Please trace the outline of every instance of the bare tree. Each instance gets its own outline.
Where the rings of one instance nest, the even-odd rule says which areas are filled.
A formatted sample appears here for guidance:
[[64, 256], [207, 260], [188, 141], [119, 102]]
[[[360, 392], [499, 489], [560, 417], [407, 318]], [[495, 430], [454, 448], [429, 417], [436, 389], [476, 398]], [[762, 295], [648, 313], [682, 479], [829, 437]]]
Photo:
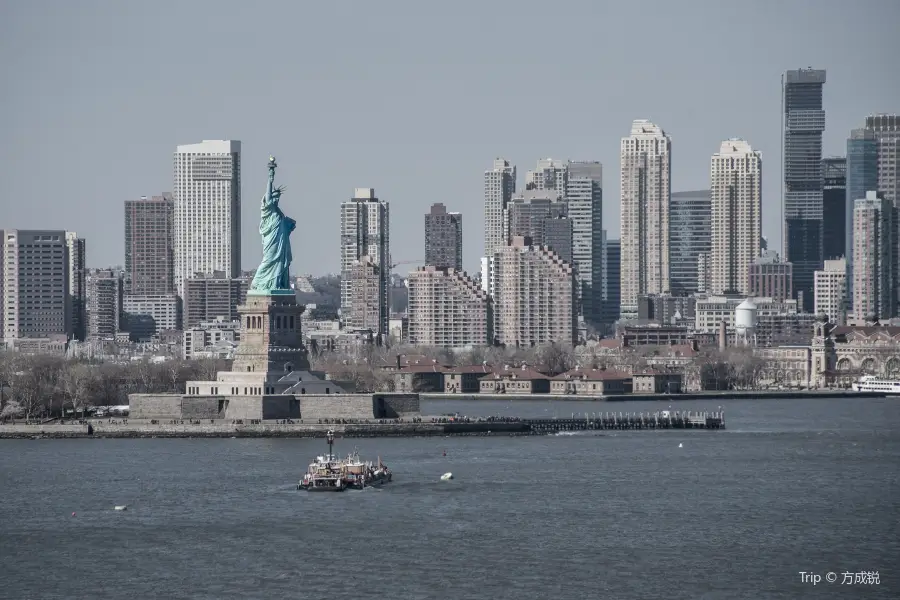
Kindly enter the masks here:
[[574, 349], [570, 346], [566, 346], [556, 343], [550, 343], [536, 347], [535, 357], [538, 365], [546, 374], [554, 376], [563, 373], [575, 367], [575, 360]]
[[83, 417], [85, 404], [91, 402], [91, 393], [94, 387], [95, 371], [89, 366], [85, 364], [74, 363], [69, 365], [61, 374], [61, 384], [67, 403], [71, 406], [76, 419], [80, 411]]

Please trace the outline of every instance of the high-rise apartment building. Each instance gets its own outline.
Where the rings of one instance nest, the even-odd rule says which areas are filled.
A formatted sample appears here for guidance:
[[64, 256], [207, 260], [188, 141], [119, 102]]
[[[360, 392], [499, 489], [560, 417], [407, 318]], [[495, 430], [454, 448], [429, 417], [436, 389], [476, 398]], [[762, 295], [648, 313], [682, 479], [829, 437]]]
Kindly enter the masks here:
[[66, 232], [66, 242], [68, 255], [69, 275], [69, 287], [71, 326], [71, 337], [77, 340], [86, 340], [86, 333], [86, 243], [83, 238], [79, 238], [75, 232]]
[[207, 140], [200, 143], [178, 146], [174, 155], [174, 262], [175, 286], [178, 293], [182, 293], [184, 280], [199, 272], [204, 274], [222, 270], [231, 277], [240, 276], [241, 250], [241, 142], [232, 140]]
[[877, 145], [877, 187], [868, 189], [875, 189], [882, 193], [886, 199], [896, 206], [900, 203], [900, 115], [894, 114], [880, 114], [867, 116], [865, 123], [865, 129], [872, 132]]
[[577, 338], [576, 283], [575, 273], [572, 266], [547, 247], [532, 246], [529, 238], [515, 237], [510, 240], [510, 245], [499, 249], [494, 255], [493, 266], [493, 277], [495, 336], [500, 344], [516, 347], [523, 347], [552, 342], [574, 344]]
[[425, 266], [409, 274], [408, 282], [409, 298], [409, 344], [448, 348], [462, 348], [468, 346], [489, 345], [493, 340], [493, 316], [491, 298], [476, 281], [463, 272], [453, 269]]
[[122, 313], [123, 283], [120, 273], [112, 270], [96, 270], [88, 273], [86, 278], [87, 296], [87, 308], [86, 312], [87, 330], [87, 339], [94, 340], [102, 340], [115, 339], [116, 334], [120, 331], [120, 321]]
[[[572, 252], [570, 261], [574, 263], [578, 280], [578, 292], [580, 315], [588, 322], [597, 325], [602, 322], [603, 306], [602, 284], [603, 276], [603, 229], [602, 216], [603, 194], [603, 170], [601, 162], [591, 161], [574, 161], [567, 164], [565, 191], [566, 211], [572, 227]], [[565, 259], [565, 255], [558, 251]]]
[[900, 115], [879, 114], [867, 116], [865, 124], [866, 129], [872, 132], [877, 146], [877, 178], [876, 187], [867, 189], [880, 191], [886, 199], [891, 202], [895, 212], [892, 223], [894, 228], [892, 234], [894, 242], [892, 261], [894, 272], [892, 277], [894, 288], [895, 303], [900, 302], [900, 243], [900, 186]]
[[448, 212], [442, 203], [434, 203], [425, 217], [425, 264], [438, 267], [452, 268], [456, 270], [462, 270], [462, 215], [457, 212]]
[[826, 79], [826, 71], [810, 69], [788, 70], [783, 77], [783, 172], [784, 252], [786, 260], [793, 264], [795, 296], [803, 295], [805, 305], [809, 305], [813, 295], [813, 273], [823, 267], [823, 188], [822, 165], [822, 136], [825, 126], [825, 112], [823, 108], [823, 89]]
[[541, 190], [552, 192], [556, 198], [562, 198], [566, 193], [568, 172], [567, 165], [565, 161], [550, 158], [539, 159], [535, 170], [526, 172], [526, 190]]
[[630, 136], [621, 139], [621, 317], [629, 319], [637, 318], [638, 296], [645, 294], [661, 294], [670, 292], [669, 221], [671, 155], [671, 140], [660, 127], [646, 120], [634, 120]]
[[353, 198], [341, 204], [341, 310], [346, 322], [346, 317], [352, 314], [358, 314], [358, 310], [354, 312], [350, 273], [363, 257], [367, 256], [371, 265], [377, 266], [379, 286], [378, 296], [380, 300], [378, 312], [380, 316], [380, 323], [377, 329], [373, 326], [369, 327], [386, 339], [388, 331], [389, 312], [390, 276], [393, 267], [390, 254], [389, 211], [389, 203], [380, 201], [376, 196], [374, 188], [356, 188]]
[[606, 231], [602, 231], [602, 299], [603, 305], [601, 317], [602, 328], [607, 329], [617, 321], [620, 315], [621, 296], [620, 289], [621, 281], [620, 277], [621, 253], [620, 240], [607, 238]]
[[555, 190], [526, 190], [512, 197], [504, 210], [503, 220], [507, 243], [512, 237], [530, 237], [535, 245], [546, 245], [545, 236], [545, 222], [566, 215], [566, 203], [557, 197]]
[[854, 233], [853, 306], [855, 317], [859, 320], [869, 320], [872, 315], [878, 319], [888, 319], [894, 316], [895, 298], [893, 292], [893, 269], [892, 262], [894, 243], [892, 238], [894, 209], [891, 202], [875, 191], [868, 191], [865, 198], [856, 199], [854, 207]]
[[497, 248], [505, 246], [507, 242], [507, 233], [504, 228], [503, 215], [508, 203], [516, 191], [516, 167], [511, 165], [509, 161], [502, 158], [495, 158], [492, 169], [484, 172], [484, 256], [491, 257]]
[[838, 325], [845, 325], [847, 321], [847, 264], [845, 259], [824, 260], [824, 269], [815, 272], [815, 314], [823, 313], [828, 316], [829, 322]]
[[172, 194], [164, 193], [159, 196], [143, 197], [138, 200], [128, 200], [124, 202], [125, 218], [125, 290], [128, 295], [143, 295], [170, 294], [175, 291], [174, 235], [174, 202]]
[[698, 190], [696, 191], [675, 192], [671, 194], [670, 215], [670, 284], [672, 296], [687, 296], [697, 292], [698, 280], [697, 276], [698, 258], [701, 253], [709, 253], [711, 248], [711, 190]]
[[846, 256], [846, 228], [847, 162], [846, 157], [829, 157], [822, 160], [823, 176], [823, 251], [825, 260], [834, 260]]
[[236, 308], [245, 302], [251, 279], [247, 277], [230, 278], [222, 270], [208, 274], [196, 274], [184, 282], [183, 299], [183, 330], [200, 327], [201, 323], [220, 321], [231, 322], [241, 319]]
[[793, 275], [793, 267], [791, 263], [781, 261], [777, 254], [770, 251], [766, 251], [749, 265], [747, 296], [771, 298], [776, 301], [782, 301], [792, 298]]
[[852, 311], [853, 291], [853, 256], [855, 246], [853, 236], [854, 231], [853, 218], [856, 199], [864, 198], [867, 191], [878, 190], [878, 148], [874, 132], [866, 129], [853, 129], [847, 141], [846, 174], [846, 225], [845, 246], [847, 265], [848, 311]]
[[719, 152], [712, 156], [710, 172], [711, 198], [711, 281], [713, 294], [728, 294], [735, 293], [746, 295], [750, 294], [748, 277], [750, 265], [760, 256], [761, 230], [761, 200], [762, 164], [760, 152], [754, 151], [748, 142], [738, 139], [722, 141]]
[[385, 284], [380, 266], [368, 255], [363, 255], [351, 265], [342, 278], [342, 284], [345, 278], [350, 296], [346, 311], [341, 310], [345, 329], [360, 330], [371, 330], [376, 337], [380, 335], [382, 340], [387, 340], [387, 329], [381, 330], [382, 326], [388, 321], [389, 313], [388, 307], [384, 301], [384, 288]]
[[78, 239], [61, 230], [23, 230], [9, 229], [0, 231], [3, 245], [2, 286], [2, 315], [3, 337], [7, 343], [22, 338], [72, 337], [72, 299], [70, 291], [70, 274], [73, 268], [69, 253], [70, 239]]

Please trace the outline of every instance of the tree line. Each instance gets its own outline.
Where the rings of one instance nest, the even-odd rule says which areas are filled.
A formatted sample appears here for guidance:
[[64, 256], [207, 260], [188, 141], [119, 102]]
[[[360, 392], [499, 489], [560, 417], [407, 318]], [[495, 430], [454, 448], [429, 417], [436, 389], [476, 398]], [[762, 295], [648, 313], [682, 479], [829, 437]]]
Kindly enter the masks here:
[[61, 416], [70, 410], [81, 415], [88, 407], [126, 405], [130, 393], [184, 393], [186, 382], [192, 380], [212, 380], [217, 371], [230, 369], [229, 361], [203, 360], [169, 360], [157, 363], [146, 360], [123, 362], [101, 362], [66, 358], [58, 355], [40, 354], [33, 355], [4, 351], [0, 355], [0, 419], [24, 418], [31, 419]]

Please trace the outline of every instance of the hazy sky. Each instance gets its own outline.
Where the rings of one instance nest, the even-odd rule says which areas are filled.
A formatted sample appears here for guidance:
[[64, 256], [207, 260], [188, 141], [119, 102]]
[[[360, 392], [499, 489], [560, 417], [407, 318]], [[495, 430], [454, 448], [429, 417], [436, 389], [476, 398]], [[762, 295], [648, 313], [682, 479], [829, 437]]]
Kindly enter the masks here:
[[518, 166], [520, 183], [539, 157], [601, 161], [604, 166], [604, 228], [619, 237], [619, 143], [635, 118], [650, 118], [672, 135], [672, 190], [708, 188], [710, 155], [729, 137], [743, 137], [763, 153], [763, 229], [774, 247], [780, 247], [780, 76], [783, 70], [810, 66], [827, 69], [825, 155], [844, 155], [847, 132], [872, 112], [900, 112], [900, 2], [895, 0], [628, 1], [353, 1], [329, 2], [213, 0], [0, 0], [0, 228], [54, 228], [74, 230], [87, 239], [89, 267], [124, 263], [123, 201], [171, 190], [174, 147], [207, 139], [237, 139], [243, 142], [243, 268], [254, 268], [262, 252], [256, 229], [268, 154], [278, 155], [284, 210], [299, 221], [294, 238], [294, 273], [334, 271], [338, 268], [339, 205], [358, 187], [371, 187], [391, 205], [393, 260], [422, 260], [424, 212], [436, 201], [464, 214], [464, 263], [470, 271], [477, 270], [483, 242], [483, 172], [498, 155]]

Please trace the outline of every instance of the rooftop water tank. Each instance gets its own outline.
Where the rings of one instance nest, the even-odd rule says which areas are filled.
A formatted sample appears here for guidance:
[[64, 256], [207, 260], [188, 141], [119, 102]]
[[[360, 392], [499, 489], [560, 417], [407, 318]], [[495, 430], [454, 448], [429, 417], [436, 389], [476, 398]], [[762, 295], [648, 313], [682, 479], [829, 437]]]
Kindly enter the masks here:
[[757, 313], [757, 308], [750, 298], [748, 298], [735, 308], [735, 328], [738, 333], [742, 334], [755, 329]]

